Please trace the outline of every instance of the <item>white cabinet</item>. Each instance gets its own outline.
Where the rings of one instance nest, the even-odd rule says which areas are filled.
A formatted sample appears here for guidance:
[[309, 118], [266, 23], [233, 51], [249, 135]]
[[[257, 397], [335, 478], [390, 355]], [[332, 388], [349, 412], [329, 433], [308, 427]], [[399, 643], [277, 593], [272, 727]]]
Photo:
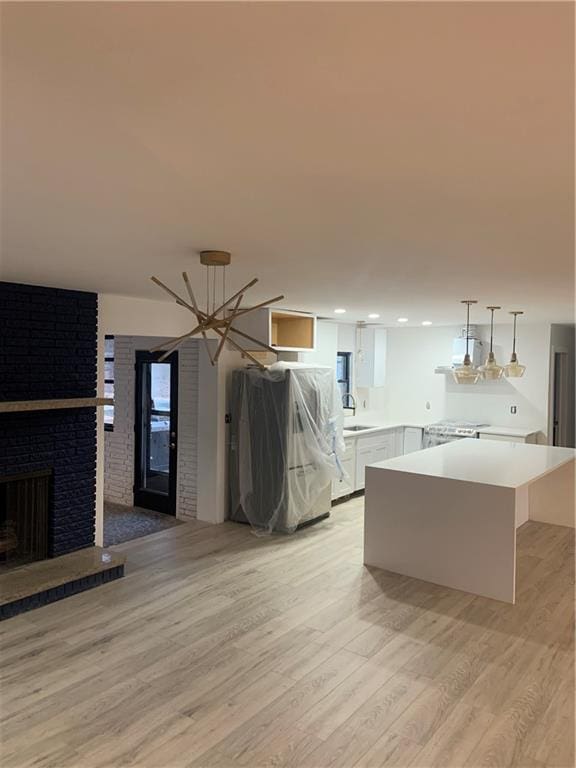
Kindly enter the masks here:
[[355, 361], [356, 370], [355, 381], [356, 387], [364, 388], [383, 387], [385, 382], [386, 348], [386, 329], [367, 327], [358, 329], [356, 360]]
[[388, 431], [358, 439], [356, 449], [356, 467], [355, 490], [362, 490], [365, 486], [365, 469], [368, 465], [386, 460], [398, 455], [396, 430], [388, 430]]
[[349, 438], [345, 440], [346, 450], [341, 462], [344, 473], [343, 479], [333, 481], [332, 486], [332, 500], [337, 499], [343, 496], [348, 495], [354, 492], [355, 488], [356, 458], [356, 439]]
[[332, 367], [335, 371], [336, 367], [338, 348], [338, 326], [336, 323], [327, 321], [317, 321], [316, 328], [316, 343], [315, 350], [310, 352], [300, 352], [298, 356], [298, 361], [310, 364], [315, 364]]
[[347, 476], [341, 481], [334, 481], [332, 485], [332, 500], [337, 499], [363, 489], [365, 485], [365, 472], [366, 466], [393, 458], [400, 455], [421, 449], [422, 443], [422, 429], [414, 427], [390, 428], [363, 436], [345, 438], [346, 451], [341, 463]]
[[355, 490], [362, 490], [365, 486], [365, 468], [373, 462], [372, 456], [373, 454], [373, 448], [369, 445], [364, 447], [357, 447], [356, 456], [356, 471]]
[[421, 428], [411, 427], [405, 427], [403, 431], [403, 446], [402, 453], [406, 454], [420, 450], [422, 447], [422, 435], [423, 431]]
[[[243, 332], [279, 350], [296, 351], [314, 350], [316, 341], [316, 317], [311, 314], [286, 310], [279, 310], [265, 307], [246, 314], [234, 321], [234, 327]], [[258, 345], [248, 339], [244, 338], [241, 345], [250, 350], [263, 350]]]

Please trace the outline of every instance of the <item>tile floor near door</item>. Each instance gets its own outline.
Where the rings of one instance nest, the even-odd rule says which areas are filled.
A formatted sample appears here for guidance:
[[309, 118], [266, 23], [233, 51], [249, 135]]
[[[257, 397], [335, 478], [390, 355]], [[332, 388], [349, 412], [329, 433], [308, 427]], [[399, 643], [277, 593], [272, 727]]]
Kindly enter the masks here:
[[520, 531], [518, 604], [512, 606], [362, 566], [362, 498], [336, 507], [330, 520], [286, 538], [255, 538], [246, 527], [229, 523], [213, 527], [193, 522], [116, 547], [128, 556], [126, 578], [0, 624], [2, 682], [3, 766], [51, 766], [77, 768], [122, 766], [173, 767], [291, 766], [298, 768], [393, 766], [441, 767], [480, 766], [536, 768], [574, 765], [573, 530], [529, 522]]
[[106, 547], [126, 542], [179, 525], [183, 521], [177, 520], [174, 516], [141, 508], [122, 505], [109, 502], [104, 503], [104, 546]]

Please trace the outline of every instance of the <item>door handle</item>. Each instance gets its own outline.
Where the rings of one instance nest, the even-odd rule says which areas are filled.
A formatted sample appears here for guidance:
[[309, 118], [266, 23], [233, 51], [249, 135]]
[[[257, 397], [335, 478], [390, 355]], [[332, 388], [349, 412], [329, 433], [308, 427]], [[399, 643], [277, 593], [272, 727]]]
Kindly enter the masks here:
[[170, 449], [174, 450], [176, 448], [176, 444], [175, 442], [171, 442], [169, 446], [170, 448]]

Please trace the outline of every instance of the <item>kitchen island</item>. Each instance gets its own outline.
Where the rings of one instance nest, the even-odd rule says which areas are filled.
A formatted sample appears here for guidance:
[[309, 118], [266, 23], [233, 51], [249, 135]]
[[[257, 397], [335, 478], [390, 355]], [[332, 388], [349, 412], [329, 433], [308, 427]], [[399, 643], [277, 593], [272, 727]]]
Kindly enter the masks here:
[[364, 563], [438, 584], [513, 603], [515, 598], [516, 554], [516, 529], [530, 519], [574, 526], [574, 470], [576, 453], [574, 449], [517, 443], [463, 439], [377, 463], [366, 468]]

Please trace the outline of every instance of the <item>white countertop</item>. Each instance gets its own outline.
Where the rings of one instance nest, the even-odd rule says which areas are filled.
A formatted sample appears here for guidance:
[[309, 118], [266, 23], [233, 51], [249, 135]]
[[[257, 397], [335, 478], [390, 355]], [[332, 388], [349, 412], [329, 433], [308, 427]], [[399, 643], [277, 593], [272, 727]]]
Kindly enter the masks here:
[[[343, 428], [343, 436], [347, 438], [352, 437], [359, 437], [382, 431], [410, 427], [423, 429], [433, 422], [399, 421], [382, 421], [380, 418], [367, 415], [365, 419], [361, 416], [350, 417], [346, 416]], [[486, 434], [524, 438], [534, 434], [538, 433], [538, 429], [492, 426], [485, 426], [477, 428], [479, 433]], [[370, 427], [370, 429], [359, 431], [350, 431], [349, 427], [355, 425], [365, 425]]]
[[537, 433], [538, 429], [525, 429], [510, 427], [487, 426], [485, 427], [479, 427], [477, 432], [484, 434], [488, 434], [524, 438]]
[[[356, 417], [354, 420], [346, 421], [343, 427], [343, 437], [359, 437], [372, 434], [381, 431], [397, 429], [401, 429], [405, 427], [411, 427], [423, 429], [427, 424], [411, 422], [382, 422], [369, 418], [364, 419]], [[352, 431], [348, 428], [355, 425], [367, 426], [371, 428], [359, 431]]]
[[467, 438], [408, 454], [370, 465], [370, 469], [374, 468], [473, 482], [502, 487], [517, 488], [535, 480], [564, 464], [576, 458], [576, 449]]

